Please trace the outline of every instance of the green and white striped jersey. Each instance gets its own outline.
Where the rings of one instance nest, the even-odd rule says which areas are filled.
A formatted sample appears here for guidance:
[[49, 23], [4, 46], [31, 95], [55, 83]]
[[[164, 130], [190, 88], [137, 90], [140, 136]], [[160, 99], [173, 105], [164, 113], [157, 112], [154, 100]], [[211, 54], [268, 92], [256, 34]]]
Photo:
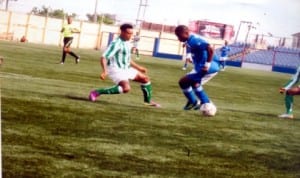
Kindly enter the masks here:
[[104, 57], [107, 59], [107, 65], [110, 66], [116, 67], [122, 69], [126, 69], [130, 68], [130, 63], [131, 57], [130, 48], [128, 42], [123, 40], [119, 37], [113, 41], [108, 47], [104, 53], [103, 56]]
[[297, 69], [297, 70], [296, 74], [293, 75], [291, 79], [292, 80], [287, 81], [289, 82], [284, 86], [284, 89], [288, 90], [289, 89], [293, 87], [298, 81], [299, 83], [300, 77], [300, 65]]

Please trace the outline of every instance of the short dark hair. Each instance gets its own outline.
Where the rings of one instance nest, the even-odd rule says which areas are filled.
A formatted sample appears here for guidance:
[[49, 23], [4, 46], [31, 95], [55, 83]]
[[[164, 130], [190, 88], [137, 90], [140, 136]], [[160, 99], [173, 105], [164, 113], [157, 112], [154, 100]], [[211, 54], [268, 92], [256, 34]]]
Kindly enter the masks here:
[[123, 24], [120, 26], [120, 30], [122, 31], [126, 31], [129, 27], [129, 29], [133, 29], [133, 25], [126, 23], [124, 24]]
[[178, 35], [182, 34], [184, 31], [189, 30], [187, 26], [183, 25], [180, 25], [176, 27], [175, 30], [175, 34]]

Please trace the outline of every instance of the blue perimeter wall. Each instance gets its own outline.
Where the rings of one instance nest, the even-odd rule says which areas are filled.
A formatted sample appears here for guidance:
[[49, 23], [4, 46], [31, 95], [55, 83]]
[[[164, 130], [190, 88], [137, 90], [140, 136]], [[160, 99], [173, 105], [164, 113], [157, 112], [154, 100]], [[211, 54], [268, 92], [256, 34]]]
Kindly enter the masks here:
[[[155, 41], [152, 55], [153, 57], [164, 58], [175, 60], [182, 60], [182, 55], [171, 54], [167, 53], [163, 53], [159, 52], [160, 40], [159, 38], [155, 38]], [[274, 72], [278, 72], [285, 73], [293, 74], [295, 73], [297, 69], [295, 68], [289, 68], [275, 65], [275, 66], [272, 67], [272, 71]], [[240, 67], [242, 66], [242, 62], [241, 61], [237, 61], [229, 60], [230, 61], [226, 61], [226, 65], [236, 67]]]

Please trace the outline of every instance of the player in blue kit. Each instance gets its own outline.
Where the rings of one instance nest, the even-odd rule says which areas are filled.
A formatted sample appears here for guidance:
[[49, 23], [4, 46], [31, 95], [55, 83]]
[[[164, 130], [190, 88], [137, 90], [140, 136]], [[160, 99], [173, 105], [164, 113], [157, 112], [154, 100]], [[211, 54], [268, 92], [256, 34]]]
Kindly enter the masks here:
[[199, 36], [194, 34], [190, 34], [188, 27], [183, 25], [178, 25], [175, 30], [175, 33], [179, 41], [186, 43], [187, 47], [189, 47], [191, 51], [194, 67], [193, 71], [187, 74], [179, 80], [179, 84], [185, 96], [188, 100], [186, 105], [184, 106], [184, 110], [198, 109], [201, 107], [198, 103], [197, 96], [202, 104], [201, 105], [206, 103], [210, 103], [210, 99], [203, 89], [203, 85], [211, 79], [218, 73], [219, 69], [219, 63], [218, 56], [214, 55], [214, 51], [208, 42]]
[[228, 60], [228, 55], [230, 51], [230, 46], [229, 48], [228, 43], [226, 40], [224, 45], [220, 50], [221, 54], [220, 55], [220, 65], [222, 68], [222, 70], [225, 70], [226, 62], [227, 58]]

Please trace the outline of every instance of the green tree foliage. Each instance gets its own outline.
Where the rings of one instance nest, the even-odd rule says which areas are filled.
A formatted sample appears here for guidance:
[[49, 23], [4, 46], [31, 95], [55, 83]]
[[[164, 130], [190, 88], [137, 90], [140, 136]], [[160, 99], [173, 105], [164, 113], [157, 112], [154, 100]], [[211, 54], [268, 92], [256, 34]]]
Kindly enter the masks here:
[[[114, 24], [116, 21], [116, 15], [112, 14], [97, 14], [97, 22], [100, 23], [102, 22], [106, 24]], [[94, 14], [87, 14], [88, 21], [93, 22], [94, 22]]]
[[77, 14], [73, 13], [71, 15], [66, 13], [63, 9], [51, 9], [50, 7], [42, 6], [41, 8], [35, 7], [32, 9], [30, 13], [36, 15], [43, 16], [47, 16], [57, 18], [63, 18], [67, 16], [73, 16], [71, 17], [76, 18]]

